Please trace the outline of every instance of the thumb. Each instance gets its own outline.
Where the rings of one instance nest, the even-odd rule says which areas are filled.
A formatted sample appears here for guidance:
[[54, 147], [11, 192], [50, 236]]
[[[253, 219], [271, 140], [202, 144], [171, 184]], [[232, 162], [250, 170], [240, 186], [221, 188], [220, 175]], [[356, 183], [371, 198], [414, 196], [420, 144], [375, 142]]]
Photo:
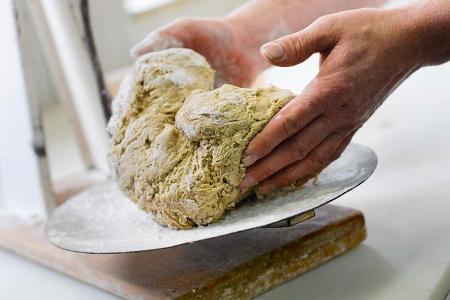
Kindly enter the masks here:
[[319, 20], [303, 30], [283, 37], [265, 44], [260, 49], [261, 54], [272, 64], [278, 66], [292, 66], [303, 62], [313, 54], [317, 52], [321, 52], [334, 47], [337, 42], [337, 32], [330, 24], [330, 22]]

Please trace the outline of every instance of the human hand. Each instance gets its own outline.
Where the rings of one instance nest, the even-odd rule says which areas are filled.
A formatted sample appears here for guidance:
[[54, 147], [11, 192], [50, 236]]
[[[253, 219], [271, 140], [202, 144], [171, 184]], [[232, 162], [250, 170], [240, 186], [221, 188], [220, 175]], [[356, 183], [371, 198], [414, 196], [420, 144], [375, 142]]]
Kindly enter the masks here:
[[234, 23], [231, 19], [195, 18], [181, 18], [166, 26], [150, 33], [143, 41], [138, 44], [131, 50], [131, 54], [136, 57], [149, 52], [161, 50], [169, 48], [180, 47], [190, 48], [203, 55], [217, 72], [216, 75], [216, 85], [219, 86], [225, 83], [230, 83], [241, 87], [249, 86], [260, 71], [269, 65], [259, 54], [259, 48], [260, 44], [252, 43], [251, 38], [246, 35], [245, 28]]
[[247, 173], [240, 185], [240, 189], [245, 190], [257, 184], [259, 193], [269, 193], [275, 189], [294, 183], [301, 185], [329, 165], [333, 160], [337, 159], [349, 143], [353, 135], [373, 113], [383, 101], [407, 76], [420, 67], [421, 44], [417, 43], [420, 37], [412, 16], [416, 11], [411, 8], [389, 10], [373, 9], [353, 10], [322, 17], [305, 29], [264, 45], [261, 49], [261, 53], [271, 64], [279, 66], [291, 66], [301, 63], [317, 51], [321, 56], [319, 72], [302, 93], [284, 107], [249, 144], [243, 162], [248, 168]]

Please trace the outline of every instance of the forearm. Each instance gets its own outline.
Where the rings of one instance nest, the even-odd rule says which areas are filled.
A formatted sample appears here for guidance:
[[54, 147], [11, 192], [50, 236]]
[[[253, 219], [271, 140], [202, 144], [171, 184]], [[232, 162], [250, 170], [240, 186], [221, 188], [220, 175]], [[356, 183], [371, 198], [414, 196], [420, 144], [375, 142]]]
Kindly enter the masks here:
[[418, 56], [422, 66], [439, 64], [450, 61], [450, 1], [446, 0], [430, 0], [428, 1], [424, 1], [411, 7], [411, 15], [409, 28], [414, 40], [411, 44], [414, 48], [414, 54]]
[[334, 1], [326, 0], [253, 0], [233, 12], [225, 19], [239, 32], [242, 37], [242, 41], [247, 47], [259, 49], [262, 44], [285, 35], [298, 31], [306, 27], [321, 16], [341, 11], [359, 8], [363, 7], [378, 6], [387, 1], [383, 0], [338, 0]]

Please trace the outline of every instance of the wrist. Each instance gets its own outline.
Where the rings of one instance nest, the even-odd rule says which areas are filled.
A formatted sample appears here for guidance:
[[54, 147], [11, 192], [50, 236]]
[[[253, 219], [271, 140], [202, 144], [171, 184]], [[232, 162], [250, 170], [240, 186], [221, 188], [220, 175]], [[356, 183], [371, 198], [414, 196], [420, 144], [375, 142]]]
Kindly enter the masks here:
[[446, 0], [432, 0], [421, 3], [406, 8], [408, 11], [406, 16], [407, 28], [407, 32], [411, 35], [410, 44], [414, 51], [415, 56], [420, 66], [440, 64], [450, 60], [450, 2]]

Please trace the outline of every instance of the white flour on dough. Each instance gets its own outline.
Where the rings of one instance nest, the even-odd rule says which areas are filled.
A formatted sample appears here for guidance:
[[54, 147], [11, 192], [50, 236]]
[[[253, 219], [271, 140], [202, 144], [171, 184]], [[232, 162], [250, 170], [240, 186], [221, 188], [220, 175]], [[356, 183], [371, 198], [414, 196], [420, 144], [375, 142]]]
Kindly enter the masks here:
[[108, 130], [111, 135], [109, 158], [111, 168], [116, 176], [120, 189], [143, 209], [154, 214], [159, 223], [176, 229], [186, 229], [198, 225], [205, 225], [218, 220], [243, 197], [237, 186], [244, 176], [245, 169], [241, 162], [242, 155], [248, 143], [282, 107], [295, 96], [290, 92], [273, 87], [267, 88], [240, 88], [228, 84], [213, 90], [214, 72], [202, 56], [189, 49], [174, 48], [144, 55], [136, 62], [134, 70], [124, 80], [113, 104], [113, 115], [108, 125]]

